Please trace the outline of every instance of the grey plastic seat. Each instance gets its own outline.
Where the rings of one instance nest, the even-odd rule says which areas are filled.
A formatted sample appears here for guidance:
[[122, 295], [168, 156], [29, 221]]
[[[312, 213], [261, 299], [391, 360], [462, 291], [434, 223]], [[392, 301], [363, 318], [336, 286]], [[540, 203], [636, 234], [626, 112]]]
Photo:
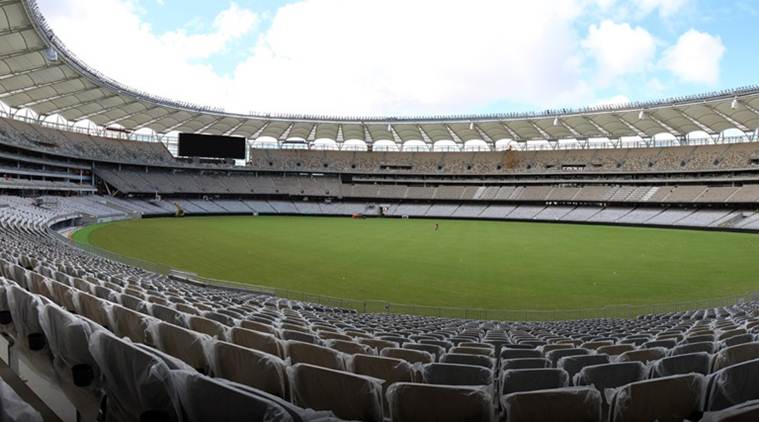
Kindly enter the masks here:
[[192, 315], [187, 318], [187, 328], [216, 338], [222, 341], [226, 339], [226, 333], [227, 327], [219, 322], [204, 317]]
[[525, 369], [548, 368], [551, 366], [550, 361], [544, 358], [516, 358], [512, 359], [508, 359], [501, 361], [501, 370], [516, 369]]
[[410, 343], [405, 343], [402, 348], [423, 351], [429, 353], [433, 355], [436, 361], [440, 359], [443, 354], [445, 354], [445, 349], [440, 346], [432, 344]]
[[666, 356], [667, 352], [667, 349], [659, 347], [660, 348], [654, 348], [638, 349], [622, 353], [616, 357], [616, 362], [637, 362], [646, 363], [660, 359]]
[[667, 357], [651, 363], [651, 376], [655, 378], [681, 374], [696, 373], [704, 375], [708, 374], [710, 363], [710, 355], [704, 352], [683, 354]]
[[6, 288], [7, 301], [14, 328], [18, 337], [26, 340], [20, 343], [32, 350], [40, 350], [45, 347], [46, 342], [42, 328], [39, 322], [39, 315], [44, 304], [42, 300], [37, 296], [31, 294], [15, 285], [11, 285]]
[[390, 386], [386, 394], [389, 403], [391, 420], [395, 422], [458, 422], [465, 421], [490, 422], [494, 420], [492, 398], [488, 388], [469, 386], [449, 386], [400, 382]]
[[755, 341], [755, 336], [750, 333], [742, 333], [744, 334], [739, 334], [729, 337], [725, 338], [719, 342], [721, 348], [729, 347], [741, 344], [750, 343]]
[[370, 422], [383, 422], [382, 387], [381, 380], [348, 372], [320, 367], [308, 364], [297, 364], [287, 369], [291, 391], [292, 401], [298, 406], [319, 410], [330, 410], [339, 418], [349, 420], [358, 420]]
[[594, 389], [585, 387], [570, 387], [568, 388], [551, 389], [523, 392], [517, 392], [505, 395], [501, 399], [501, 403], [509, 422], [542, 422], [546, 421], [559, 422], [602, 422], [602, 402], [600, 392]]
[[265, 352], [283, 358], [285, 355], [283, 344], [275, 337], [273, 335], [238, 327], [234, 327], [229, 330], [228, 337], [230, 342], [245, 347]]
[[536, 390], [561, 388], [569, 386], [569, 377], [566, 371], [556, 368], [543, 368], [539, 369], [519, 369], [502, 371], [500, 382], [501, 395], [511, 394], [510, 393]]
[[434, 362], [434, 356], [426, 351], [398, 348], [383, 348], [380, 353], [381, 356], [402, 359], [410, 363], [414, 363], [425, 364]]
[[458, 353], [445, 353], [440, 359], [440, 363], [447, 363], [480, 366], [492, 370], [495, 366], [495, 360], [489, 357], [482, 355]]
[[147, 340], [146, 335], [146, 331], [148, 324], [148, 317], [140, 313], [119, 305], [112, 305], [111, 310], [113, 325], [112, 329], [115, 334], [120, 337], [127, 337], [131, 340], [138, 343], [145, 343]]
[[754, 359], [726, 367], [709, 375], [707, 382], [705, 404], [705, 410], [710, 411], [720, 410], [751, 400], [759, 399], [759, 382], [755, 381], [759, 378], [759, 359]]
[[222, 341], [215, 341], [213, 347], [213, 356], [211, 364], [214, 375], [242, 384], [252, 387], [283, 398], [287, 398], [287, 383], [286, 364], [277, 356]]
[[741, 403], [731, 407], [721, 410], [709, 412], [705, 412], [700, 422], [753, 422], [759, 420], [759, 400], [752, 400], [747, 402]]
[[213, 379], [191, 371], [171, 371], [171, 378], [177, 389], [179, 400], [189, 422], [222, 421], [275, 421], [290, 422], [294, 421], [289, 412], [278, 403], [259, 395], [252, 394], [230, 383]]
[[543, 354], [541, 351], [533, 349], [502, 349], [500, 352], [500, 359], [503, 360], [507, 359], [526, 358], [542, 358]]
[[565, 349], [554, 350], [547, 353], [545, 357], [551, 362], [553, 367], [556, 367], [559, 360], [564, 357], [571, 356], [577, 356], [588, 355], [592, 352], [588, 349], [576, 348], [571, 348]]
[[93, 357], [104, 376], [104, 390], [107, 396], [106, 421], [131, 422], [149, 415], [155, 418], [171, 422], [180, 420], [181, 407], [170, 377], [170, 370], [166, 364], [156, 357], [136, 347], [127, 340], [120, 340], [104, 330], [98, 330], [90, 336], [89, 347]]
[[704, 377], [699, 374], [685, 374], [634, 382], [618, 389], [612, 398], [609, 418], [609, 422], [642, 421], [679, 421], [687, 419], [696, 420], [700, 417], [699, 412], [702, 399], [704, 384]]
[[431, 363], [423, 366], [422, 371], [422, 377], [425, 382], [431, 384], [454, 385], [485, 385], [489, 386], [493, 384], [493, 375], [492, 371], [479, 366], [459, 364], [439, 363]]
[[587, 366], [583, 368], [575, 376], [573, 380], [575, 386], [593, 386], [601, 392], [609, 388], [616, 388], [626, 384], [641, 380], [646, 378], [646, 366], [639, 362], [622, 362], [620, 363], [615, 363]]
[[43, 419], [39, 412], [33, 408], [30, 404], [26, 402], [5, 382], [0, 379], [0, 419], [4, 421], [23, 422], [43, 422]]
[[150, 307], [150, 311], [151, 315], [165, 322], [178, 326], [183, 327], [187, 327], [186, 316], [182, 313], [170, 307], [158, 304], [152, 304]]
[[99, 370], [89, 349], [89, 340], [94, 330], [93, 326], [81, 318], [78, 318], [52, 303], [44, 306], [39, 314], [41, 327], [44, 332], [50, 351], [53, 355], [55, 368], [61, 375], [78, 387], [87, 387], [99, 378]]
[[209, 373], [209, 363], [205, 351], [205, 345], [212, 340], [208, 336], [171, 324], [160, 321], [149, 328], [153, 344], [160, 350], [183, 361], [204, 375]]
[[292, 340], [285, 343], [286, 354], [293, 364], [301, 363], [305, 363], [331, 369], [341, 370], [345, 370], [345, 362], [341, 352], [326, 347]]
[[670, 350], [669, 354], [672, 356], [684, 354], [688, 354], [702, 352], [713, 354], [716, 348], [714, 342], [698, 342], [694, 343], [683, 344], [679, 345]]
[[609, 356], [604, 354], [590, 354], [586, 355], [565, 356], [559, 359], [556, 366], [559, 368], [564, 369], [568, 374], [571, 381], [575, 374], [579, 372], [583, 367], [602, 364], [609, 363]]
[[414, 382], [417, 377], [416, 372], [411, 364], [403, 360], [392, 358], [361, 354], [358, 354], [351, 357], [348, 364], [350, 371], [356, 374], [372, 377], [382, 381], [382, 395], [384, 408], [387, 414], [389, 410], [385, 394], [390, 385], [399, 382]]
[[728, 366], [747, 361], [759, 358], [759, 342], [753, 342], [751, 343], [745, 343], [725, 348], [714, 355], [712, 363], [712, 373]]

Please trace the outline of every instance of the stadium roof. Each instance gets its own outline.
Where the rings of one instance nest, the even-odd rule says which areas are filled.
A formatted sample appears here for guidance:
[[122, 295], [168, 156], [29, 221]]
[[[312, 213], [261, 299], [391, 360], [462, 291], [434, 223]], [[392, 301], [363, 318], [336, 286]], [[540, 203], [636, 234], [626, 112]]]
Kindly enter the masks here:
[[89, 67], [75, 56], [51, 31], [34, 0], [0, 0], [0, 100], [16, 109], [31, 109], [42, 117], [58, 113], [70, 121], [90, 120], [104, 127], [119, 125], [130, 130], [149, 128], [161, 134], [175, 131], [242, 136], [251, 139], [267, 136], [283, 140], [294, 138], [309, 140], [328, 138], [340, 142], [357, 138], [368, 143], [380, 140], [400, 142], [419, 140], [429, 143], [448, 139], [460, 144], [469, 140], [482, 140], [490, 144], [503, 138], [517, 141], [604, 138], [639, 136], [645, 139], [661, 133], [669, 133], [676, 137], [685, 137], [689, 132], [702, 131], [714, 136], [733, 127], [748, 134], [759, 128], [759, 86], [663, 100], [579, 109], [548, 110], [543, 112], [450, 116], [364, 117], [340, 117], [297, 115], [239, 114], [159, 97], [122, 85]]

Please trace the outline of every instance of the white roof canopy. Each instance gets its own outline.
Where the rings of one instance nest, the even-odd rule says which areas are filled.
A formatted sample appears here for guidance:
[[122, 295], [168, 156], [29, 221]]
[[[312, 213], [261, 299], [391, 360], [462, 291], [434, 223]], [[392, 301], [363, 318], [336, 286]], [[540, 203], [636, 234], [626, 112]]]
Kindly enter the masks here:
[[42, 117], [58, 113], [70, 121], [88, 120], [105, 127], [117, 124], [132, 131], [148, 127], [159, 133], [175, 131], [242, 136], [248, 138], [267, 136], [282, 140], [296, 136], [311, 141], [322, 138], [334, 139], [339, 143], [347, 139], [364, 140], [368, 145], [377, 140], [390, 140], [400, 143], [410, 140], [421, 140], [428, 144], [448, 139], [460, 145], [470, 140], [480, 139], [491, 145], [502, 138], [517, 141], [604, 138], [616, 139], [631, 136], [650, 138], [662, 132], [681, 138], [694, 130], [714, 135], [732, 127], [747, 133], [759, 128], [759, 87], [750, 87], [702, 95], [625, 105], [526, 113], [460, 116], [390, 117], [334, 117], [287, 115], [250, 115], [227, 113], [220, 109], [199, 106], [158, 97], [127, 87], [95, 71], [75, 57], [49, 29], [34, 0], [0, 0], [0, 94], [0, 100], [14, 108], [29, 108]]

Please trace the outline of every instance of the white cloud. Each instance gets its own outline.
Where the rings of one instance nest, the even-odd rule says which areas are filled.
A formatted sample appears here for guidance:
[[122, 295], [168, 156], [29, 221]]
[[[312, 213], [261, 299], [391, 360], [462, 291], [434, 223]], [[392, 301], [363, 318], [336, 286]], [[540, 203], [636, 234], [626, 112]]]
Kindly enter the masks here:
[[609, 20], [605, 20], [598, 25], [590, 25], [587, 37], [582, 42], [583, 47], [587, 49], [598, 65], [599, 74], [603, 82], [608, 82], [618, 76], [643, 71], [653, 60], [656, 50], [656, 42], [653, 36], [646, 30], [640, 26], [632, 27], [626, 23], [616, 23]]
[[661, 17], [668, 17], [683, 9], [689, 2], [689, 0], [636, 0], [635, 3], [640, 13], [645, 15], [657, 10]]
[[56, 33], [78, 57], [97, 70], [117, 81], [147, 92], [180, 100], [216, 105], [223, 104], [223, 97], [218, 93], [226, 87], [226, 81], [210, 66], [200, 61], [225, 51], [231, 43], [255, 29], [258, 19], [255, 14], [232, 3], [215, 17], [205, 32], [189, 32], [183, 29], [159, 34], [143, 20], [139, 4], [132, 0], [44, 0], [39, 3], [47, 19]]
[[[88, 64], [117, 80], [146, 91], [182, 100], [226, 107], [229, 111], [259, 111], [334, 114], [466, 113], [495, 102], [514, 102], [543, 107], [587, 96], [574, 22], [581, 10], [578, 0], [538, 0], [519, 4], [494, 0], [473, 0], [464, 7], [456, 0], [306, 0], [283, 6], [272, 15], [269, 27], [259, 35], [257, 42], [228, 76], [219, 75], [204, 59], [225, 50], [242, 33], [225, 31], [226, 27], [245, 28], [245, 34], [258, 21], [253, 13], [233, 5], [219, 15], [205, 34], [183, 30], [161, 33], [145, 23], [131, 0], [43, 0], [43, 10], [60, 38]], [[221, 24], [244, 15], [242, 23]]]
[[599, 100], [594, 103], [593, 102], [593, 106], [614, 106], [627, 104], [631, 102], [630, 98], [624, 95], [616, 95], [609, 98]]
[[675, 45], [669, 48], [664, 54], [662, 61], [663, 66], [684, 82], [714, 84], [719, 80], [720, 62], [726, 50], [720, 37], [692, 29], [679, 37]]

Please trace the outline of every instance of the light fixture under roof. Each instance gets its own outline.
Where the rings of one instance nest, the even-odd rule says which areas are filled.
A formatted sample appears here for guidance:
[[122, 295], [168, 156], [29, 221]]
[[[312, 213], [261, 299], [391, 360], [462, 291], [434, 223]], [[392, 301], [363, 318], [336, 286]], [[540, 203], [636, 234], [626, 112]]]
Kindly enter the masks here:
[[737, 97], [734, 97], [732, 100], [731, 105], [731, 109], [735, 110], [738, 104], [738, 100]]
[[645, 119], [645, 112], [642, 110], [641, 109], [638, 115], [638, 119], [641, 120]]
[[53, 47], [49, 47], [43, 51], [46, 59], [51, 62], [57, 62], [59, 58], [58, 53]]

